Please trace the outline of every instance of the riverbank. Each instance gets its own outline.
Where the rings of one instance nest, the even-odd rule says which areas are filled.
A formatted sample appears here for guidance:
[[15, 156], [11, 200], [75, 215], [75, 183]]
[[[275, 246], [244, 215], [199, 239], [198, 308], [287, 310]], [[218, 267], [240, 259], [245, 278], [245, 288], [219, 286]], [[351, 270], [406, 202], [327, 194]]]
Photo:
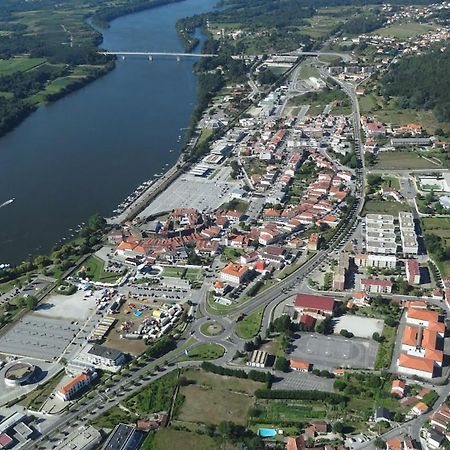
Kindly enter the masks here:
[[[37, 255], [48, 254], [55, 244], [62, 245], [72, 239], [78, 226], [96, 211], [107, 218], [126, 196], [154, 174], [160, 174], [176, 164], [185, 142], [184, 138], [197, 98], [198, 82], [193, 70], [194, 58], [182, 58], [178, 63], [175, 58], [163, 57], [149, 61], [145, 58], [129, 57], [116, 60], [114, 70], [55, 102], [38, 109], [2, 139], [0, 190], [3, 200], [15, 198], [14, 204], [0, 209], [0, 262], [14, 264]], [[178, 20], [195, 12], [206, 12], [214, 7], [216, 0], [187, 0], [116, 19], [105, 32], [102, 46], [105, 50], [130, 49], [138, 51], [156, 51], [183, 52], [175, 27]]]

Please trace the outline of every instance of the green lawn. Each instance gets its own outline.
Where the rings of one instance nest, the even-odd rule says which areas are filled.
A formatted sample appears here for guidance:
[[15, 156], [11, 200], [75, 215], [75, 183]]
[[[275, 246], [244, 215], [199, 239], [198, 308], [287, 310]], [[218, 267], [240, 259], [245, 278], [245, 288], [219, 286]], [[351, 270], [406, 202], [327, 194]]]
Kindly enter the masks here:
[[410, 22], [406, 23], [395, 24], [387, 27], [378, 29], [372, 32], [373, 34], [400, 39], [406, 39], [424, 34], [429, 31], [436, 29], [436, 26], [427, 24], [423, 24], [416, 22]]
[[400, 183], [398, 178], [397, 177], [387, 176], [383, 176], [382, 181], [382, 186], [392, 188], [398, 190], [400, 190]]
[[44, 58], [15, 57], [10, 59], [0, 59], [0, 76], [10, 75], [16, 72], [21, 72], [29, 70], [44, 63], [47, 60]]
[[260, 328], [263, 315], [264, 307], [261, 307], [237, 323], [235, 330], [237, 335], [243, 339], [250, 339], [254, 337], [258, 334]]
[[299, 78], [303, 80], [305, 80], [311, 77], [319, 78], [319, 74], [317, 68], [314, 67], [309, 64], [312, 61], [308, 59], [303, 63], [302, 64], [299, 73]]
[[385, 337], [385, 341], [379, 345], [379, 347], [375, 363], [375, 369], [389, 368], [390, 366], [395, 343], [397, 328], [391, 327], [385, 325], [383, 331], [383, 336]]
[[244, 254], [244, 250], [239, 248], [229, 247], [225, 247], [222, 252], [221, 259], [224, 261], [233, 261], [237, 260], [240, 256]]
[[62, 369], [61, 371], [51, 378], [45, 383], [40, 386], [27, 395], [24, 400], [20, 401], [19, 404], [31, 409], [35, 410], [39, 410], [43, 405], [50, 395], [55, 389], [62, 379], [66, 374]]
[[389, 214], [397, 216], [400, 211], [410, 211], [410, 209], [406, 203], [401, 203], [394, 201], [390, 201], [376, 200], [370, 199], [365, 201], [362, 213], [362, 215], [371, 214]]
[[112, 272], [108, 272], [104, 270], [104, 263], [101, 259], [94, 255], [93, 255], [84, 262], [83, 264], [87, 269], [86, 275], [93, 281], [112, 283], [118, 280], [122, 275], [117, 273]]
[[380, 152], [376, 160], [375, 169], [434, 169], [442, 167], [431, 162], [423, 158], [418, 152], [412, 151], [395, 151], [391, 152]]
[[219, 358], [224, 355], [225, 351], [224, 347], [218, 344], [212, 343], [202, 343], [190, 350], [189, 349], [188, 355], [179, 358], [180, 361], [197, 360], [213, 360]]
[[162, 277], [180, 278], [185, 279], [192, 281], [197, 280], [201, 272], [201, 269], [193, 268], [188, 268], [180, 266], [167, 266], [163, 268]]

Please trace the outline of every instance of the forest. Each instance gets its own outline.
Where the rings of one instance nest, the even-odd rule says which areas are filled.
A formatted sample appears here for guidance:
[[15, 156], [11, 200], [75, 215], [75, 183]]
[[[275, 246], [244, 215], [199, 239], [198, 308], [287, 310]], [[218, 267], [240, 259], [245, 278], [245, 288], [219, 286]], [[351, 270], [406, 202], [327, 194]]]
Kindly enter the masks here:
[[406, 108], [432, 110], [438, 120], [442, 122], [450, 121], [450, 76], [450, 51], [448, 47], [443, 50], [438, 46], [428, 53], [421, 55], [416, 55], [402, 58], [399, 62], [392, 66], [381, 80], [382, 88], [382, 95], [387, 98], [392, 97], [398, 98], [398, 104], [400, 108]]

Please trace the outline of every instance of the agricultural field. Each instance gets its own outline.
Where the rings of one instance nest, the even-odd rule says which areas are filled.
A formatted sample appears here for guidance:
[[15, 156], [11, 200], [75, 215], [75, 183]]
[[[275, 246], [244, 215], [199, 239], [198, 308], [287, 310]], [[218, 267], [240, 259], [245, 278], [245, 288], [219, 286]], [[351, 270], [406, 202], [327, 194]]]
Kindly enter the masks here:
[[44, 63], [47, 59], [43, 58], [15, 57], [17, 58], [6, 59], [8, 60], [2, 59], [0, 61], [0, 76], [10, 75], [16, 72], [23, 72], [34, 68]]
[[410, 22], [397, 24], [375, 30], [371, 34], [400, 39], [402, 40], [421, 35], [436, 29], [436, 26], [428, 24], [423, 24], [416, 22]]

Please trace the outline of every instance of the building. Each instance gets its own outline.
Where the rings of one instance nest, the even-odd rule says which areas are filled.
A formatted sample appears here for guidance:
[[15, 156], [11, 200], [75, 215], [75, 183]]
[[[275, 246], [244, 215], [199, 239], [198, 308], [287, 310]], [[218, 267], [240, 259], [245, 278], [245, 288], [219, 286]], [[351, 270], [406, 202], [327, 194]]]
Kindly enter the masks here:
[[397, 259], [396, 255], [362, 254], [358, 254], [354, 256], [354, 261], [357, 266], [362, 267], [369, 267], [387, 269], [396, 269]]
[[424, 402], [419, 402], [412, 408], [411, 413], [417, 416], [421, 415], [427, 412], [429, 408]]
[[301, 314], [306, 314], [318, 319], [324, 318], [326, 316], [332, 316], [335, 304], [335, 300], [333, 297], [313, 295], [301, 293], [297, 294], [295, 299], [294, 308]]
[[399, 212], [399, 221], [400, 233], [402, 245], [402, 251], [405, 256], [416, 255], [418, 254], [418, 243], [415, 231], [415, 226], [413, 217], [412, 213], [408, 212]]
[[408, 138], [392, 138], [391, 141], [391, 146], [395, 147], [414, 146], [427, 146], [431, 145], [431, 141], [430, 138], [424, 138], [410, 137]]
[[378, 422], [382, 421], [386, 421], [390, 423], [392, 419], [392, 414], [390, 411], [383, 407], [377, 407], [375, 411], [374, 417], [374, 421], [378, 423]]
[[395, 233], [394, 218], [392, 215], [369, 214], [366, 215], [365, 224], [366, 228], [365, 232], [366, 242], [366, 249], [368, 253], [372, 253], [386, 255], [395, 254], [397, 251], [396, 237]]
[[118, 424], [115, 428], [102, 448], [102, 450], [137, 450], [140, 448], [141, 444], [145, 437], [145, 433], [141, 431], [137, 431], [133, 426], [122, 424]]
[[418, 302], [412, 302], [407, 305], [406, 320], [401, 345], [401, 352], [397, 361], [398, 367], [398, 372], [412, 376], [416, 375], [421, 378], [430, 379], [439, 374], [442, 369], [444, 358], [444, 354], [441, 348], [444, 348], [443, 341], [445, 334], [445, 325], [441, 320], [439, 313], [423, 308], [421, 304], [415, 304]]
[[252, 352], [250, 357], [247, 363], [248, 366], [252, 367], [263, 368], [267, 366], [268, 358], [268, 353], [264, 351], [258, 350], [256, 350]]
[[250, 273], [249, 267], [245, 265], [242, 265], [234, 263], [230, 263], [223, 268], [220, 274], [222, 280], [236, 285], [241, 283], [247, 279]]
[[112, 372], [117, 372], [126, 361], [126, 356], [120, 351], [96, 344], [87, 344], [76, 357], [75, 359], [71, 361], [68, 367], [68, 370], [74, 373], [78, 373], [80, 369], [85, 370], [91, 368], [96, 368]]
[[345, 284], [346, 280], [347, 272], [349, 268], [349, 257], [348, 253], [344, 252], [340, 254], [338, 263], [334, 271], [333, 276], [333, 290], [338, 291], [343, 291], [345, 288]]
[[406, 263], [406, 270], [407, 280], [410, 285], [416, 285], [420, 284], [420, 269], [418, 261], [415, 259], [408, 259]]
[[290, 362], [290, 366], [292, 370], [302, 372], [308, 372], [310, 371], [312, 366], [309, 362], [291, 359]]
[[444, 434], [434, 428], [432, 428], [428, 430], [427, 435], [427, 443], [430, 449], [440, 449], [446, 438]]
[[55, 449], [56, 450], [91, 450], [96, 449], [98, 445], [102, 439], [101, 433], [92, 426], [88, 426], [76, 430], [72, 432], [67, 436], [62, 439]]
[[400, 380], [395, 380], [392, 382], [391, 393], [391, 394], [395, 395], [401, 398], [403, 397], [405, 392], [406, 384], [404, 381]]
[[385, 279], [365, 278], [361, 280], [361, 287], [365, 292], [382, 294], [383, 293], [391, 293], [392, 289], [392, 281]]
[[70, 380], [58, 389], [56, 394], [61, 400], [66, 401], [71, 400], [75, 395], [75, 394], [81, 390], [85, 387], [91, 384], [92, 381], [97, 378], [97, 372], [88, 370], [83, 372], [82, 372], [75, 376]]
[[319, 234], [317, 233], [312, 233], [309, 237], [307, 247], [308, 251], [316, 251], [318, 250], [319, 242]]
[[294, 436], [296, 437], [289, 436], [287, 439], [286, 446], [286, 450], [306, 450], [306, 446], [305, 441], [303, 436]]

